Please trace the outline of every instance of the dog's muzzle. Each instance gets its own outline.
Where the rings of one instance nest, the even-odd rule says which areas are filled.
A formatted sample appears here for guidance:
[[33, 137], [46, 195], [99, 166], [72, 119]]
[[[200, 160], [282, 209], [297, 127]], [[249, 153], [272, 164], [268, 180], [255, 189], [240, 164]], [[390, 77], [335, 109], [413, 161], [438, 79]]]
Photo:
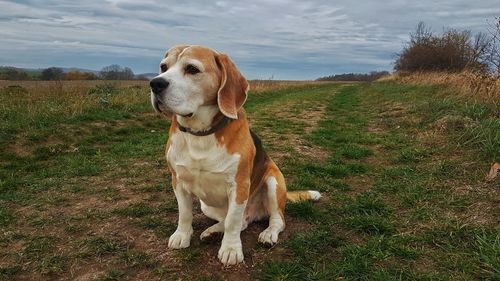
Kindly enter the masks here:
[[150, 81], [150, 86], [153, 93], [153, 94], [158, 95], [159, 95], [164, 91], [166, 90], [169, 85], [169, 82], [164, 79], [160, 77], [156, 77]]
[[166, 107], [161, 98], [162, 95], [169, 85], [169, 82], [164, 79], [160, 77], [155, 77], [157, 78], [153, 78], [150, 82], [151, 93], [151, 98], [152, 104], [155, 110], [158, 112], [164, 113]]
[[[152, 91], [151, 98], [152, 104], [155, 110], [158, 112], [168, 115], [169, 113], [173, 113], [177, 114], [172, 110], [164, 103], [162, 99], [162, 95], [165, 91], [169, 85], [169, 82], [164, 79], [160, 77], [156, 77], [150, 81], [151, 93]], [[184, 117], [191, 117], [195, 114], [191, 112], [192, 113], [184, 114], [178, 114]]]

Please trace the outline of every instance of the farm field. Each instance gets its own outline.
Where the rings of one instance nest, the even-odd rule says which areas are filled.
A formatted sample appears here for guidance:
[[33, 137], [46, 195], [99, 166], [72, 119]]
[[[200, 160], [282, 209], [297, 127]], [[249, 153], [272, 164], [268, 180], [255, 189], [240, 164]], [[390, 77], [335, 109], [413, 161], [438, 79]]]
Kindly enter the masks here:
[[452, 89], [439, 86], [406, 85], [393, 82], [351, 83], [253, 82], [246, 108], [254, 131], [260, 136], [268, 153], [283, 171], [289, 190], [316, 189], [324, 196], [318, 203], [302, 202], [287, 205], [286, 215], [287, 227], [274, 248], [268, 248], [257, 243], [258, 234], [266, 227], [266, 222], [251, 225], [242, 234], [245, 265], [223, 268], [216, 257], [221, 239], [205, 243], [200, 242], [199, 233], [214, 222], [204, 216], [196, 204], [192, 245], [185, 250], [168, 250], [168, 238], [176, 227], [177, 207], [163, 153], [169, 122], [154, 113], [149, 101], [147, 82], [0, 82], [0, 280], [496, 280], [500, 279], [500, 179], [486, 182], [484, 178], [492, 162], [500, 162], [500, 118], [497, 107], [455, 95]]

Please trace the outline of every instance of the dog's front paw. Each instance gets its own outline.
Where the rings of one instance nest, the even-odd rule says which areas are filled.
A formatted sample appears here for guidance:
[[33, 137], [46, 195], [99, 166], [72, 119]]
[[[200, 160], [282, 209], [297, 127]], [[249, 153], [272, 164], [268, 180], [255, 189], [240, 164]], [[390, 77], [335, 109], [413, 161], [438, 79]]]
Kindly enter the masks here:
[[272, 246], [272, 245], [276, 244], [278, 240], [279, 230], [271, 227], [268, 227], [268, 228], [261, 232], [259, 236], [258, 241], [263, 244]]
[[242, 246], [240, 242], [239, 244], [229, 245], [222, 245], [218, 253], [218, 257], [221, 262], [225, 265], [234, 265], [243, 262], [244, 258], [242, 250]]
[[169, 240], [168, 247], [173, 249], [177, 249], [186, 248], [190, 246], [190, 241], [192, 233], [192, 230], [187, 232], [177, 230], [170, 236]]

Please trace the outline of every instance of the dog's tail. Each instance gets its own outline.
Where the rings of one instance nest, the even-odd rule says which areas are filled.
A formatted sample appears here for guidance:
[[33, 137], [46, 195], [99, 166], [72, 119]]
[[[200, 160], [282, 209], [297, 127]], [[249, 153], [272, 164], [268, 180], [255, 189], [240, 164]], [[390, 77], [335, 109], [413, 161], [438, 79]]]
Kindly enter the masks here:
[[295, 202], [308, 200], [317, 201], [321, 198], [321, 194], [317, 191], [309, 190], [305, 191], [292, 191], [287, 192], [287, 201], [291, 202]]

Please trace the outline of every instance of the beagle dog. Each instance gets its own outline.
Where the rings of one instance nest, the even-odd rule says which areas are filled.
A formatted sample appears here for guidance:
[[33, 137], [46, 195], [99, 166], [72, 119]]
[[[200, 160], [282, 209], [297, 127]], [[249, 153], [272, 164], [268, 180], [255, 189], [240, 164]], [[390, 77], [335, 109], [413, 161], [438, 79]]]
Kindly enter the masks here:
[[206, 47], [190, 45], [179, 45], [168, 50], [159, 64], [161, 73], [150, 81], [152, 105], [156, 111], [172, 119], [166, 149], [166, 157], [169, 169], [172, 175], [172, 185], [178, 204], [179, 217], [177, 230], [169, 237], [168, 248], [178, 249], [188, 247], [193, 233], [192, 223], [193, 195], [199, 199], [203, 214], [218, 222], [202, 232], [200, 236], [202, 240], [214, 233], [224, 233], [218, 257], [225, 266], [241, 263], [244, 259], [240, 234], [251, 222], [267, 218], [270, 224], [258, 237], [259, 242], [271, 245], [277, 243], [279, 233], [284, 230], [285, 224], [284, 214], [286, 201], [319, 200], [320, 194], [316, 191], [287, 192], [284, 177], [277, 166], [264, 151], [260, 140], [250, 129], [243, 106], [247, 98], [249, 83], [228, 56]]

